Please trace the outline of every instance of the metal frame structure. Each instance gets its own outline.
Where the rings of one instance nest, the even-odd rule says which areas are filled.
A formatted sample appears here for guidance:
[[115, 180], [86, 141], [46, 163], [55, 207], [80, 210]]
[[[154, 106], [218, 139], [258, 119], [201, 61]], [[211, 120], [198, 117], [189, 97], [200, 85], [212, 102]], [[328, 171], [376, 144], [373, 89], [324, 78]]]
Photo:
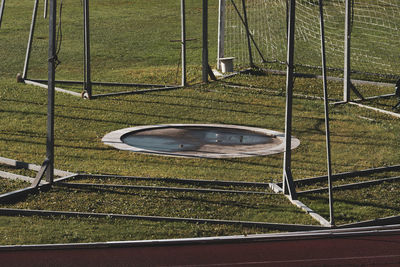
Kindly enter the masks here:
[[[131, 94], [144, 93], [148, 92], [178, 89], [187, 85], [186, 76], [186, 33], [185, 0], [181, 0], [181, 64], [182, 68], [181, 79], [181, 85], [175, 85], [147, 84], [139, 83], [125, 83], [103, 82], [92, 81], [91, 76], [91, 63], [90, 40], [90, 11], [89, 0], [83, 0], [84, 50], [84, 58], [83, 67], [84, 65], [83, 81], [75, 81], [57, 80], [54, 82], [61, 84], [75, 84], [83, 86], [83, 91], [81, 94], [76, 92], [56, 87], [54, 90], [80, 97], [91, 99], [107, 96], [113, 96]], [[35, 0], [34, 4], [31, 24], [27, 47], [24, 67], [22, 75], [19, 80], [24, 83], [47, 88], [48, 80], [28, 78], [28, 74], [29, 64], [37, 15], [37, 11], [39, 0]], [[139, 90], [118, 92], [102, 94], [94, 94], [92, 87], [95, 85], [121, 87], [132, 87], [145, 88]], [[47, 17], [47, 0], [45, 0], [44, 9], [44, 16]]]
[[[41, 170], [35, 179], [27, 177], [25, 178], [33, 183], [29, 187], [0, 195], [0, 203], [20, 201], [28, 194], [34, 194], [40, 191], [50, 191], [54, 185], [59, 188], [70, 188], [99, 191], [100, 190], [127, 189], [148, 190], [180, 192], [211, 193], [229, 194], [262, 195], [273, 195], [280, 196], [283, 191], [282, 187], [282, 183], [264, 183], [229, 181], [204, 180], [169, 178], [156, 178], [129, 176], [107, 175], [74, 174], [56, 170], [59, 175], [64, 177], [56, 179], [51, 183], [38, 180]], [[0, 208], [0, 215], [15, 216], [52, 216], [106, 218], [117, 218], [131, 220], [142, 220], [176, 222], [200, 223], [234, 225], [240, 225], [246, 227], [259, 227], [273, 230], [292, 231], [306, 231], [337, 228], [348, 228], [396, 224], [400, 223], [400, 216], [394, 216], [342, 225], [334, 225], [297, 200], [290, 199], [292, 203], [302, 209], [321, 224], [319, 225], [308, 225], [273, 223], [268, 222], [246, 221], [219, 219], [192, 218], [157, 216], [151, 216], [132, 214], [124, 214], [89, 212], [80, 212], [49, 210], [16, 209], [10, 208]], [[162, 181], [163, 182], [185, 185], [220, 186], [240, 186], [257, 188], [262, 189], [272, 189], [276, 193], [270, 193], [258, 190], [238, 190], [191, 187], [152, 186], [134, 185], [81, 183], [73, 181], [81, 178], [110, 179], [122, 179], [133, 181], [149, 181], [153, 183]], [[352, 183], [332, 188], [335, 190], [345, 190], [358, 187], [365, 187], [378, 184], [384, 181], [389, 182], [400, 181], [400, 177], [392, 177], [384, 179], [368, 181], [359, 183]], [[343, 173], [331, 176], [334, 179], [342, 179], [364, 174], [371, 174], [386, 171], [386, 169], [382, 168], [378, 170], [372, 169], [359, 172]], [[1, 163], [13, 166], [18, 166], [38, 170], [39, 166], [31, 165], [25, 163], [3, 158], [0, 158]], [[294, 181], [294, 185], [309, 184], [325, 180], [328, 176], [319, 176]], [[298, 195], [328, 191], [328, 187], [319, 189], [297, 192]], [[390, 167], [390, 171], [400, 170], [400, 165]], [[22, 177], [16, 177], [18, 180]]]
[[[232, 220], [199, 219], [172, 217], [131, 215], [100, 213], [77, 212], [42, 210], [9, 209], [5, 208], [0, 209], [0, 215], [30, 215], [53, 216], [96, 217], [109, 217], [131, 219], [140, 219], [158, 221], [181, 221], [197, 223], [230, 224], [247, 226], [262, 227], [270, 229], [296, 231], [322, 229], [335, 227], [340, 228], [346, 228], [358, 226], [369, 226], [393, 223], [400, 223], [400, 216], [396, 216], [344, 225], [336, 226], [334, 222], [332, 190], [345, 190], [349, 188], [368, 186], [385, 181], [399, 181], [400, 177], [390, 177], [383, 179], [332, 187], [332, 180], [389, 171], [400, 170], [400, 165], [370, 169], [354, 172], [335, 174], [331, 174], [330, 167], [330, 156], [328, 100], [326, 80], [325, 57], [322, 0], [320, 0], [321, 46], [324, 83], [324, 93], [327, 158], [328, 172], [327, 176], [314, 177], [300, 180], [294, 180], [291, 173], [291, 160], [290, 145], [292, 129], [292, 111], [294, 68], [294, 37], [296, 0], [290, 0], [288, 36], [287, 70], [286, 89], [287, 93], [286, 100], [285, 146], [287, 147], [284, 158], [283, 180], [281, 184], [269, 183], [254, 183], [231, 181], [215, 181], [172, 179], [174, 183], [189, 184], [234, 185], [253, 186], [257, 187], [270, 188], [275, 192], [274, 196], [282, 193], [288, 197], [292, 203], [305, 211], [320, 222], [321, 226], [285, 224], [262, 222], [236, 221]], [[260, 194], [260, 191], [247, 191], [211, 189], [164, 187], [127, 186], [114, 184], [109, 185], [99, 184], [87, 184], [68, 182], [72, 179], [83, 177], [101, 178], [110, 177], [140, 180], [159, 180], [159, 178], [151, 178], [103, 175], [73, 174], [54, 179], [55, 170], [54, 165], [54, 106], [55, 84], [56, 38], [56, 18], [57, 4], [56, 0], [50, 0], [48, 75], [48, 94], [46, 159], [41, 167], [37, 168], [38, 173], [35, 179], [27, 178], [33, 180], [30, 187], [0, 195], [0, 202], [6, 202], [12, 200], [20, 200], [28, 194], [33, 194], [41, 190], [50, 190], [55, 185], [63, 187], [86, 188], [119, 188], [149, 190], [161, 190], [212, 193], [241, 194]], [[329, 191], [330, 221], [328, 221], [297, 200], [297, 195], [311, 193], [322, 192]], [[296, 192], [296, 185], [319, 181], [328, 179], [328, 188], [322, 188], [308, 191]], [[203, 55], [203, 74], [203, 78], [208, 80], [209, 72], [207, 42], [204, 42]], [[203, 0], [203, 23], [203, 34], [207, 32], [207, 0]], [[31, 165], [7, 159], [0, 158], [0, 162], [10, 165], [28, 167]], [[46, 181], [41, 181], [45, 175]]]
[[[356, 88], [355, 84], [360, 83], [371, 84], [388, 85], [387, 83], [383, 83], [355, 80], [351, 79], [351, 40], [352, 16], [353, 16], [351, 0], [345, 0], [345, 16], [344, 53], [344, 57], [343, 78], [327, 77], [325, 78], [338, 80], [336, 79], [343, 81], [343, 100], [335, 102], [334, 104], [345, 104], [347, 103], [352, 104], [367, 100], [372, 100], [382, 98], [390, 98], [395, 96], [395, 93], [368, 97], [364, 97]], [[255, 66], [253, 60], [252, 51], [251, 47], [253, 44], [263, 62], [267, 63], [259, 49], [257, 44], [249, 30], [247, 17], [245, 0], [242, 0], [242, 5], [243, 15], [239, 10], [234, 0], [219, 0], [218, 40], [217, 65], [219, 69], [220, 63], [220, 58], [224, 58], [224, 41], [225, 29], [224, 22], [226, 13], [225, 6], [227, 1], [231, 1], [233, 7], [238, 15], [239, 19], [245, 30], [247, 41], [249, 60], [249, 64], [252, 68]], [[313, 78], [318, 77], [315, 75], [306, 74], [300, 73], [295, 73], [295, 77], [308, 77]], [[287, 10], [287, 21], [289, 24], [289, 12], [290, 7], [288, 5]], [[351, 99], [351, 91], [359, 98]], [[391, 112], [390, 114], [397, 117], [395, 113]], [[390, 84], [390, 86], [394, 86], [394, 84]]]
[[[292, 199], [296, 199], [298, 194], [295, 188], [295, 182], [293, 179], [291, 169], [291, 152], [289, 148], [292, 129], [292, 103], [293, 95], [294, 73], [294, 50], [295, 35], [294, 31], [296, 18], [295, 14], [296, 6], [296, 0], [290, 0], [289, 3], [288, 16], [288, 38], [286, 82], [286, 121], [285, 123], [286, 149], [284, 157], [283, 182], [282, 181], [283, 193]], [[372, 169], [353, 172], [346, 174], [342, 174], [332, 175], [331, 166], [330, 132], [329, 125], [329, 103], [327, 87], [325, 42], [324, 27], [323, 4], [323, 0], [319, 0], [320, 25], [322, 68], [322, 72], [324, 99], [325, 126], [326, 140], [327, 174], [324, 178], [328, 180], [328, 188], [318, 189], [300, 193], [317, 192], [328, 190], [329, 196], [330, 224], [331, 226], [335, 226], [333, 207], [333, 188], [332, 181], [333, 177], [352, 177], [362, 174], [369, 174], [375, 172], [380, 172], [393, 170], [394, 166], [376, 168]], [[389, 181], [398, 180], [399, 177], [392, 177], [384, 179], [371, 181], [338, 187], [334, 187], [336, 189], [342, 188], [343, 189], [379, 183], [385, 181]], [[350, 74], [349, 69], [347, 69], [349, 75]], [[345, 64], [349, 64], [348, 60]], [[347, 81], [350, 81], [348, 77]]]

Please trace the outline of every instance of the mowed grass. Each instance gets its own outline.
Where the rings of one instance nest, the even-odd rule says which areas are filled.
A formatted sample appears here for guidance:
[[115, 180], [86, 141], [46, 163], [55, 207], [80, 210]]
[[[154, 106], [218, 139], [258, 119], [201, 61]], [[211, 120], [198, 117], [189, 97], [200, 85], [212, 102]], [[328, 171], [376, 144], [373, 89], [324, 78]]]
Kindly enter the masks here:
[[[101, 139], [107, 132], [136, 125], [174, 123], [220, 123], [246, 125], [283, 131], [285, 98], [279, 93], [270, 92], [283, 85], [280, 76], [269, 76], [270, 90], [227, 87], [225, 82], [199, 86], [174, 91], [109, 98], [87, 101], [62, 94], [56, 94], [56, 168], [76, 172], [154, 177], [269, 182], [280, 182], [282, 169], [282, 155], [236, 159], [223, 159], [217, 160], [172, 158], [119, 151], [101, 144]], [[104, 190], [97, 187], [93, 190], [71, 189], [57, 186], [51, 190], [29, 197], [22, 202], [3, 205], [3, 207], [120, 213], [126, 214], [155, 215], [261, 221], [281, 223], [316, 224], [313, 220], [300, 210], [294, 207], [282, 196], [261, 196], [163, 192], [155, 190]], [[396, 164], [399, 160], [399, 125], [396, 119], [373, 112], [349, 106], [339, 106], [331, 109], [333, 171], [340, 172]], [[12, 81], [4, 80], [2, 88], [2, 115], [1, 150], [2, 156], [39, 164], [44, 159], [45, 145], [46, 91], [39, 88], [16, 84]], [[322, 101], [298, 98], [294, 102], [294, 135], [302, 141], [300, 147], [293, 151], [293, 172], [295, 179], [324, 174], [326, 170]], [[392, 201], [399, 193], [397, 183], [390, 183], [359, 190], [348, 190], [336, 194], [337, 223], [345, 223], [398, 214], [399, 206]], [[185, 228], [185, 223], [160, 223], [166, 227], [140, 227], [139, 233], [129, 234], [126, 229], [115, 235], [115, 239], [170, 238], [172, 231], [169, 227]], [[174, 237], [188, 237], [213, 235], [213, 229], [217, 228], [216, 234], [260, 233], [268, 230], [208, 225], [195, 225]], [[55, 235], [53, 241], [62, 242], [69, 238], [70, 242], [78, 241], [103, 240], [106, 236], [100, 233], [111, 221], [96, 219], [94, 224], [98, 225], [90, 236], [86, 234], [76, 240], [75, 234]], [[326, 194], [301, 197], [302, 201], [324, 215], [328, 215]], [[55, 231], [66, 224], [79, 223], [78, 219], [49, 219], [33, 217], [20, 220], [40, 220], [44, 225], [51, 224]], [[242, 75], [234, 78], [243, 82], [259, 76]], [[127, 181], [109, 179], [106, 183], [127, 185]], [[134, 222], [121, 222], [115, 219], [111, 224], [123, 227]], [[14, 182], [3, 181], [11, 190], [20, 186], [13, 187]], [[9, 236], [11, 229], [3, 226], [2, 231]], [[39, 242], [36, 238], [26, 237], [26, 242]], [[366, 194], [373, 197], [359, 199], [359, 195]], [[143, 221], [137, 221], [141, 225], [154, 225]], [[310, 80], [316, 88], [320, 82]], [[377, 175], [368, 178], [375, 179], [385, 177]], [[1, 217], [2, 221], [16, 218]], [[161, 183], [151, 183], [150, 185], [166, 185]], [[84, 218], [82, 228], [88, 222]], [[12, 238], [5, 243], [13, 244]], [[387, 190], [388, 194], [382, 194], [382, 190]], [[337, 184], [351, 181], [338, 181]], [[15, 238], [14, 242], [22, 242]]]
[[[60, 93], [56, 93], [55, 148], [55, 168], [82, 173], [130, 175], [147, 177], [266, 182], [280, 182], [282, 175], [282, 155], [234, 159], [188, 159], [139, 154], [116, 150], [101, 143], [101, 138], [108, 132], [131, 126], [176, 123], [216, 123], [244, 125], [284, 131], [285, 111], [285, 77], [253, 72], [220, 82], [190, 87], [173, 91], [105, 98], [88, 101]], [[317, 224], [308, 215], [296, 208], [283, 196], [267, 195], [260, 196], [227, 194], [173, 193], [154, 190], [83, 190], [56, 186], [49, 191], [30, 196], [21, 202], [2, 204], [2, 207], [63, 210], [93, 212], [111, 212], [127, 214], [174, 216], [200, 218], [213, 218], [301, 224]], [[0, 30], [0, 44], [6, 53], [0, 53], [0, 156], [37, 164], [41, 164], [45, 158], [47, 93], [44, 89], [15, 83], [13, 76], [22, 69], [24, 40], [29, 25], [18, 19], [31, 13], [26, 1], [10, 4], [5, 14], [4, 28]], [[191, 237], [259, 233], [271, 231], [267, 229], [205, 224], [153, 222], [141, 220], [22, 217], [0, 216], [0, 244], [53, 243]], [[348, 105], [331, 107], [332, 155], [334, 173], [396, 164], [400, 162], [400, 125], [398, 119]], [[321, 96], [321, 82], [317, 80], [296, 78], [295, 93], [302, 94], [294, 99], [293, 135], [301, 140], [301, 144], [293, 153], [293, 174], [295, 179], [326, 174], [323, 104], [320, 100], [308, 99], [304, 95]], [[398, 183], [386, 183], [381, 185], [335, 193], [335, 208], [338, 224], [399, 214]], [[175, 78], [175, 60], [163, 61], [150, 53], [142, 55], [145, 60], [139, 60], [124, 54], [119, 57], [111, 51], [94, 48], [93, 54], [101, 68], [95, 71], [97, 77], [119, 81], [129, 81], [127, 73], [136, 80], [161, 82], [160, 76]], [[82, 71], [78, 65], [67, 64], [66, 59], [73, 58], [80, 48], [72, 44], [68, 45], [66, 39], [63, 48], [65, 61], [59, 66], [59, 78], [75, 79]], [[326, 217], [328, 213], [327, 194], [315, 194], [301, 197], [302, 201]], [[120, 18], [133, 19], [132, 13], [140, 15], [146, 5], [144, 1], [136, 12], [129, 1], [121, 1]], [[7, 192], [25, 187], [26, 183], [0, 179], [0, 193]], [[110, 20], [108, 27], [119, 29], [106, 11], [110, 2], [101, 1], [92, 9]], [[133, 33], [143, 32], [156, 36], [160, 33], [150, 31], [154, 25], [145, 23], [138, 27], [125, 29]], [[128, 48], [134, 38], [120, 38], [122, 33], [114, 33], [118, 45]], [[341, 84], [330, 82], [330, 97], [340, 98]], [[34, 177], [33, 173], [0, 165], [0, 170]], [[199, 43], [194, 40], [189, 55], [197, 60], [201, 54]], [[201, 69], [194, 63], [189, 76], [192, 82], [197, 81]], [[66, 17], [73, 26], [64, 21], [65, 30], [80, 23], [80, 18]], [[128, 180], [106, 179], [102, 183], [131, 184]], [[151, 39], [144, 47], [154, 43], [154, 52], [161, 44], [161, 40]], [[367, 177], [375, 179], [398, 175], [398, 172]], [[37, 73], [45, 73], [46, 67], [37, 61]], [[173, 1], [166, 1], [166, 9], [174, 7]], [[93, 46], [106, 46], [108, 41], [104, 40]], [[367, 179], [360, 177], [336, 184]], [[193, 14], [201, 15], [201, 9], [195, 8]], [[173, 69], [172, 76], [162, 70]], [[166, 186], [164, 182], [146, 184]], [[107, 38], [112, 28], [102, 33]], [[170, 28], [162, 24], [159, 31]], [[369, 90], [380, 90], [374, 87], [364, 87]], [[216, 1], [209, 1], [212, 8]], [[187, 1], [195, 6], [196, 1]], [[234, 84], [242, 87], [233, 89]], [[43, 39], [47, 36], [43, 30]]]

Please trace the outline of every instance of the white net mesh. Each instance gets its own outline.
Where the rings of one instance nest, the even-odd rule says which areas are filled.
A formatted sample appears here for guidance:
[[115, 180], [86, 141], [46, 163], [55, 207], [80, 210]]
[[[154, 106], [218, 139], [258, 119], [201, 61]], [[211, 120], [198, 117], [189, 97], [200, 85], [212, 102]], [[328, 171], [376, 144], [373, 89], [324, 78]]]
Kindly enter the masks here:
[[[351, 51], [351, 71], [389, 76], [399, 75], [400, 47], [399, 28], [400, 0], [354, 0], [352, 4]], [[245, 0], [249, 28], [254, 40], [263, 56], [261, 58], [253, 43], [252, 52], [255, 64], [262, 63], [264, 59], [269, 62], [285, 62], [286, 56], [286, 50], [287, 0]], [[317, 0], [297, 0], [296, 5], [296, 42], [295, 61], [297, 65], [311, 66], [316, 67], [321, 65], [320, 52], [319, 7]], [[345, 16], [345, 0], [324, 0], [324, 7], [327, 56], [327, 64], [329, 68], [338, 69], [343, 69]], [[242, 66], [248, 65], [249, 60], [245, 26], [238, 15], [239, 12], [243, 18], [243, 6], [240, 0], [226, 0], [225, 37], [224, 41], [225, 49], [225, 57], [233, 56], [237, 65]]]

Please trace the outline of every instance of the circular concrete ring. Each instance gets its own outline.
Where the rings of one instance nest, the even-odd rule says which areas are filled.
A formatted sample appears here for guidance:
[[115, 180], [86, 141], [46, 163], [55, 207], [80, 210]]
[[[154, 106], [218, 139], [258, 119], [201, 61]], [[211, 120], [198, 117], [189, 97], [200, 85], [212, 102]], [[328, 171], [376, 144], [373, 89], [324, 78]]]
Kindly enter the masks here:
[[[251, 127], [234, 125], [214, 124], [168, 124], [164, 125], [149, 125], [126, 128], [111, 132], [105, 135], [102, 140], [105, 144], [121, 150], [158, 155], [180, 157], [217, 158], [234, 158], [271, 155], [284, 152], [285, 146], [284, 133], [266, 129]], [[296, 138], [292, 137], [291, 142], [291, 149], [295, 149], [301, 142]]]

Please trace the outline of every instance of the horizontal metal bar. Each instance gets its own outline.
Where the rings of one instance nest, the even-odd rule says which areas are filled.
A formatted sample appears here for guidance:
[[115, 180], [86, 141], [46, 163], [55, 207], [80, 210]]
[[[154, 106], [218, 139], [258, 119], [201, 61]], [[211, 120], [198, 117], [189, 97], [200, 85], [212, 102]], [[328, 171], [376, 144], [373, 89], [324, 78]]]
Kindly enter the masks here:
[[[132, 87], [170, 87], [169, 85], [161, 84], [163, 85], [158, 84], [154, 84], [136, 83], [128, 83], [108, 82], [100, 82], [92, 81], [91, 83], [92, 85], [109, 86], [113, 86]], [[82, 81], [61, 80], [60, 80], [55, 80], [56, 83], [67, 84], [84, 84], [84, 82]], [[46, 83], [49, 81], [46, 79], [33, 79], [29, 78], [31, 79], [25, 79], [27, 80], [40, 83]]]
[[[82, 97], [82, 95], [83, 94], [79, 93], [69, 90], [63, 89], [58, 87], [55, 87], [55, 91], [64, 93], [79, 97]], [[24, 82], [26, 84], [32, 85], [48, 89], [48, 85], [46, 84], [41, 84], [41, 83], [26, 79]]]
[[361, 104], [359, 103], [353, 102], [349, 102], [349, 104], [355, 105], [360, 107], [376, 111], [384, 114], [389, 115], [393, 117], [400, 118], [400, 114], [398, 113], [393, 112], [382, 109], [377, 108], [366, 105]]
[[[3, 157], [0, 157], [0, 164], [4, 164], [9, 166], [13, 166], [13, 167], [26, 169], [35, 171], [39, 171], [41, 167], [40, 165], [39, 165], [28, 163], [21, 161], [16, 160]], [[64, 176], [77, 175], [75, 174], [70, 172], [64, 171], [57, 169], [56, 170], [55, 168], [54, 173], [56, 176]]]
[[[366, 181], [357, 183], [353, 183], [344, 185], [341, 185], [333, 187], [334, 190], [342, 190], [355, 188], [368, 186], [378, 184], [385, 182], [389, 182], [393, 181], [398, 180], [400, 179], [400, 176], [396, 176], [398, 177], [393, 177], [375, 180]], [[297, 194], [301, 194], [320, 193], [325, 192], [329, 189], [327, 187], [323, 187], [323, 188], [314, 189], [303, 191], [297, 192]]]
[[330, 105], [336, 106], [339, 105], [347, 104], [349, 102], [347, 101], [338, 101], [330, 103]]
[[[235, 84], [224, 83], [223, 86], [234, 88], [241, 88], [248, 89], [261, 90], [264, 92], [268, 92], [273, 93], [280, 94], [283, 92], [279, 90], [274, 90], [268, 89], [261, 87], [250, 86], [246, 86]], [[307, 99], [318, 100], [324, 100], [324, 97], [315, 96], [302, 94], [297, 93], [293, 93], [293, 96], [299, 97]], [[332, 101], [337, 101], [337, 99], [334, 99], [330, 98], [327, 100]]]
[[119, 178], [128, 179], [154, 181], [159, 181], [179, 183], [186, 184], [208, 184], [226, 186], [240, 186], [259, 187], [266, 188], [270, 187], [270, 183], [251, 182], [233, 181], [208, 180], [191, 179], [171, 178], [165, 178], [143, 177], [131, 176], [109, 175], [102, 175], [84, 174], [80, 174], [76, 176], [79, 178], [85, 177], [90, 178]]
[[367, 100], [372, 100], [384, 98], [390, 98], [396, 96], [393, 92], [392, 94], [387, 94], [375, 96], [370, 97], [366, 97], [363, 99], [355, 99], [350, 102], [359, 102]]
[[[199, 39], [197, 38], [188, 38], [184, 40], [185, 42], [192, 41], [196, 41]], [[175, 39], [173, 40], [169, 40], [169, 42], [177, 42], [182, 43], [182, 40], [180, 39]]]
[[327, 227], [312, 225], [285, 224], [262, 222], [245, 221], [231, 220], [226, 220], [195, 218], [168, 217], [160, 216], [152, 216], [132, 215], [124, 214], [102, 213], [77, 212], [63, 211], [41, 210], [16, 209], [0, 208], [0, 215], [15, 216], [58, 216], [94, 218], [110, 218], [131, 219], [138, 220], [161, 221], [179, 222], [200, 223], [220, 224], [231, 225], [240, 225], [246, 227], [257, 227], [278, 230], [295, 231], [318, 230], [327, 229]]
[[[386, 172], [396, 171], [400, 171], [400, 165], [395, 165], [391, 166], [382, 167], [367, 169], [358, 171], [346, 172], [331, 175], [332, 179], [333, 180], [337, 180], [347, 178], [351, 178], [359, 176], [365, 176], [377, 173]], [[324, 175], [323, 176], [319, 176], [315, 177], [307, 178], [296, 180], [294, 181], [295, 185], [305, 185], [320, 181], [326, 181], [328, 176]], [[277, 185], [282, 186], [282, 182], [278, 183], [277, 184]]]
[[[84, 82], [82, 81], [63, 80], [55, 80], [56, 83], [65, 84], [84, 84]], [[48, 83], [48, 80], [46, 79], [36, 79], [28, 78], [30, 79], [25, 79], [27, 80], [40, 83]]]
[[365, 221], [348, 224], [345, 224], [337, 227], [341, 229], [346, 228], [365, 227], [379, 226], [394, 225], [398, 224], [397, 225], [397, 227], [400, 223], [400, 217], [399, 215], [397, 216], [393, 216]]
[[0, 177], [3, 178], [13, 180], [19, 180], [31, 183], [34, 179], [35, 178], [25, 176], [12, 173], [8, 172], [0, 171]]
[[214, 189], [192, 188], [166, 187], [152, 186], [143, 186], [127, 185], [105, 184], [81, 183], [57, 183], [57, 185], [68, 187], [77, 188], [97, 187], [110, 188], [136, 189], [143, 190], [171, 191], [180, 192], [186, 192], [209, 193], [217, 193], [240, 194], [250, 194], [271, 195], [278, 195], [277, 193], [273, 193], [253, 191], [228, 190], [218, 189]]
[[179, 89], [184, 88], [181, 86], [176, 86], [172, 87], [166, 87], [150, 89], [137, 90], [133, 91], [117, 92], [113, 93], [109, 93], [92, 95], [91, 99], [99, 98], [101, 97], [116, 96], [134, 94], [140, 94], [152, 92], [165, 91]]
[[54, 182], [55, 183], [59, 182], [63, 182], [70, 179], [74, 178], [78, 176], [78, 174], [70, 174], [72, 175], [62, 177], [60, 178], [55, 179]]
[[[352, 84], [368, 85], [381, 86], [385, 86], [389, 87], [391, 86], [395, 87], [395, 83], [379, 82], [355, 79], [351, 79]], [[321, 79], [324, 77], [321, 75], [310, 74], [304, 73], [294, 72], [294, 76], [296, 77], [303, 78], [312, 78]], [[270, 70], [264, 68], [260, 69], [268, 73], [280, 75], [286, 75], [286, 71], [280, 70]], [[341, 82], [343, 81], [343, 78], [330, 76], [326, 76], [327, 80]]]
[[6, 202], [18, 199], [23, 197], [29, 194], [36, 192], [38, 192], [38, 188], [44, 189], [48, 189], [50, 186], [50, 184], [45, 182], [38, 187], [32, 187], [32, 186], [21, 189], [6, 193], [0, 195], [0, 203], [2, 202]]
[[136, 83], [126, 83], [108, 82], [95, 82], [95, 81], [91, 83], [94, 85], [108, 86], [112, 86], [131, 87], [162, 87], [160, 88], [167, 87], [177, 87], [174, 85], [167, 85], [163, 84], [163, 85], [158, 84], [154, 84]]

